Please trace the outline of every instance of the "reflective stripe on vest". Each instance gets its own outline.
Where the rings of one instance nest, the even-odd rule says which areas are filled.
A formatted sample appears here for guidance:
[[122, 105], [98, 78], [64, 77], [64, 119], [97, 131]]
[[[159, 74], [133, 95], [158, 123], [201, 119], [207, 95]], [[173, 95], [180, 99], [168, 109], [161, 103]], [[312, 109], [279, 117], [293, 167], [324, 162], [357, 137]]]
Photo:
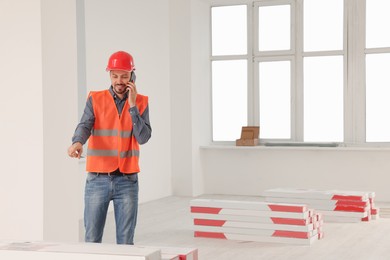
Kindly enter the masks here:
[[91, 135], [96, 136], [116, 136], [118, 135], [118, 131], [116, 129], [110, 130], [106, 130], [102, 129], [98, 130], [97, 129], [93, 129], [91, 133]]
[[104, 150], [92, 149], [88, 149], [87, 154], [89, 156], [116, 156], [114, 157], [118, 156], [118, 151], [116, 150]]
[[[118, 130], [114, 129], [112, 130], [108, 129], [104, 129], [96, 130], [98, 129], [93, 129], [91, 133], [91, 135], [96, 136], [117, 136], [118, 134]], [[131, 131], [120, 131], [120, 136], [123, 138], [127, 138], [131, 137], [132, 133], [132, 129]]]
[[139, 150], [131, 150], [129, 151], [121, 152], [120, 155], [121, 158], [131, 157], [134, 156], [139, 157]]
[[[118, 156], [118, 151], [116, 150], [104, 150], [92, 149], [88, 149], [87, 154], [89, 156], [114, 156], [114, 157]], [[125, 158], [134, 156], [139, 157], [139, 151], [137, 150], [129, 150], [131, 151], [120, 152], [120, 158]]]
[[[133, 134], [132, 121], [131, 116], [128, 111], [129, 107], [127, 100], [124, 106], [121, 115], [119, 115], [113, 98], [109, 90], [91, 92], [92, 103], [95, 117], [95, 122], [88, 142], [87, 161], [86, 169], [90, 172], [111, 172], [117, 169], [124, 173], [132, 173], [139, 172], [139, 145]], [[141, 115], [146, 109], [148, 102], [148, 97], [138, 94], [136, 101], [136, 105]]]

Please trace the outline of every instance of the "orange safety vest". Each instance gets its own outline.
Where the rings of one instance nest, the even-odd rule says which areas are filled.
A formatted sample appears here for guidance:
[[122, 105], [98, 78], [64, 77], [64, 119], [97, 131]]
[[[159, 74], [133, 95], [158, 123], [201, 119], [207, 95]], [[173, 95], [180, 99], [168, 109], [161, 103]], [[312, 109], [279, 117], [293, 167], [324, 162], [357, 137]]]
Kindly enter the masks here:
[[[125, 173], [135, 173], [140, 171], [139, 166], [139, 144], [133, 134], [132, 129], [133, 122], [129, 113], [128, 115], [129, 104], [127, 100], [120, 115], [119, 116], [114, 99], [108, 89], [103, 91], [91, 92], [92, 102], [95, 117], [95, 121], [88, 144], [86, 168], [87, 172], [98, 172], [103, 173], [108, 172], [112, 172], [119, 168], [120, 172]], [[148, 104], [148, 97], [137, 93], [136, 104], [141, 115], [145, 110]]]

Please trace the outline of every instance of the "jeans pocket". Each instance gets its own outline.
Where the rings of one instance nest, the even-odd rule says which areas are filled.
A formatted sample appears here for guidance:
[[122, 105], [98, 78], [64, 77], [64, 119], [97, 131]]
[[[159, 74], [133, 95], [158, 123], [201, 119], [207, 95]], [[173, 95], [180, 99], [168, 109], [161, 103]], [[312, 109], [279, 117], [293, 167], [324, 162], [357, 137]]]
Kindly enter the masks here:
[[134, 174], [128, 174], [124, 176], [129, 180], [129, 181], [133, 183], [137, 183], [138, 181], [138, 174], [136, 173]]
[[88, 172], [86, 180], [88, 182], [90, 182], [94, 180], [98, 177], [98, 174], [94, 173]]

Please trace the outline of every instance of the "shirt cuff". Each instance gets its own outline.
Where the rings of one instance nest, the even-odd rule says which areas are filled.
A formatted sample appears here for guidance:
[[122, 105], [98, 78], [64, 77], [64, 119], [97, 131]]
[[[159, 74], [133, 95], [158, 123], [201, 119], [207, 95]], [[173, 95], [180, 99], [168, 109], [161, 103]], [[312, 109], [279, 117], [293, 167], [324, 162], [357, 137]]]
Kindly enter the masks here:
[[129, 109], [130, 115], [135, 116], [133, 115], [138, 115], [139, 113], [138, 107], [137, 106], [133, 106], [135, 107], [132, 107]]
[[78, 137], [74, 137], [72, 140], [72, 144], [76, 143], [77, 142], [82, 143], [80, 144], [84, 145], [82, 138]]

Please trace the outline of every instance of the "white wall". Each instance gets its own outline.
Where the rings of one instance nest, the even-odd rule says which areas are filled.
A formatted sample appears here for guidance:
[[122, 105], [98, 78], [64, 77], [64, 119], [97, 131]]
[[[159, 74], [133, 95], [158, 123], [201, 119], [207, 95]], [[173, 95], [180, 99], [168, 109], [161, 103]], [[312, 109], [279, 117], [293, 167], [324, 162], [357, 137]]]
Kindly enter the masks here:
[[208, 33], [210, 29], [210, 5], [209, 0], [192, 0], [191, 3], [191, 101], [191, 117], [193, 129], [192, 134], [192, 158], [193, 162], [192, 173], [192, 185], [193, 189], [192, 196], [196, 196], [205, 193], [204, 186], [205, 181], [203, 171], [201, 160], [201, 151], [200, 146], [209, 144], [212, 138], [211, 133], [211, 125], [212, 121], [211, 110], [211, 89], [210, 85], [211, 79], [211, 69], [209, 57], [211, 53], [210, 42], [210, 34]]
[[42, 47], [43, 113], [44, 183], [44, 239], [51, 241], [68, 241], [73, 242], [78, 241], [79, 232], [79, 211], [83, 198], [80, 191], [84, 185], [80, 180], [77, 161], [67, 156], [67, 149], [71, 143], [71, 137], [77, 121], [78, 94], [77, 87], [78, 66], [77, 61], [77, 37], [76, 14], [76, 0], [41, 0]]
[[199, 0], [171, 0], [170, 18], [171, 42], [171, 58], [170, 71], [172, 130], [171, 134], [172, 138], [172, 172], [173, 194], [181, 196], [195, 196], [203, 193], [203, 178], [200, 161], [200, 145], [208, 144], [210, 137], [211, 114], [209, 113], [210, 95], [210, 68], [209, 57], [210, 53], [208, 29], [210, 25], [209, 10], [209, 1]]
[[[137, 80], [137, 88], [139, 93], [149, 96], [150, 118], [153, 132], [152, 137], [147, 144], [141, 146], [140, 166], [142, 171], [139, 175], [140, 187], [140, 202], [143, 202], [171, 195], [171, 147], [170, 143], [171, 123], [170, 109], [171, 97], [169, 78], [170, 74], [169, 21], [169, 0], [154, 1], [100, 0], [85, 0], [86, 59], [87, 73], [87, 91], [107, 89], [110, 85], [109, 75], [105, 70], [109, 56], [115, 51], [122, 50], [129, 52], [133, 55], [135, 61]], [[82, 173], [85, 168], [82, 164]]]
[[[0, 188], [1, 219], [0, 224], [0, 236], [4, 238], [18, 238], [22, 236], [32, 239], [42, 238], [43, 234], [43, 118], [42, 111], [43, 105], [41, 41], [40, 0], [29, 0], [21, 1], [5, 0], [0, 2], [0, 31], [1, 35], [0, 48], [0, 67], [1, 75], [0, 79], [1, 97], [0, 101], [1, 141], [0, 157], [2, 166]], [[15, 17], [24, 17], [19, 20]]]
[[192, 134], [193, 128], [191, 114], [191, 18], [191, 1], [171, 0], [170, 3], [170, 59], [170, 75], [171, 97], [171, 104], [170, 111], [172, 120], [171, 123], [171, 142], [172, 156], [171, 160], [172, 164], [172, 176], [173, 194], [192, 196], [192, 168], [193, 164], [192, 157]]
[[390, 202], [390, 190], [388, 186], [390, 179], [389, 175], [390, 163], [390, 149], [371, 148], [279, 148], [275, 147], [239, 148], [233, 146], [222, 148], [202, 148], [202, 158], [205, 180], [205, 192], [209, 194], [227, 194], [260, 196], [265, 189], [281, 187], [309, 189], [328, 189], [370, 191], [376, 192], [376, 200]]
[[66, 159], [66, 150], [70, 140], [70, 126], [76, 122], [77, 110], [77, 97], [75, 51], [75, 24], [74, 19], [75, 1], [59, 0], [42, 1], [38, 0], [0, 1], [0, 32], [2, 40], [0, 42], [0, 70], [2, 74], [0, 81], [2, 96], [0, 103], [1, 129], [1, 162], [2, 168], [0, 190], [0, 202], [2, 206], [0, 221], [0, 239], [16, 239], [78, 241], [77, 204], [80, 198], [74, 198], [74, 189], [78, 186], [74, 178], [77, 173], [77, 163]]

